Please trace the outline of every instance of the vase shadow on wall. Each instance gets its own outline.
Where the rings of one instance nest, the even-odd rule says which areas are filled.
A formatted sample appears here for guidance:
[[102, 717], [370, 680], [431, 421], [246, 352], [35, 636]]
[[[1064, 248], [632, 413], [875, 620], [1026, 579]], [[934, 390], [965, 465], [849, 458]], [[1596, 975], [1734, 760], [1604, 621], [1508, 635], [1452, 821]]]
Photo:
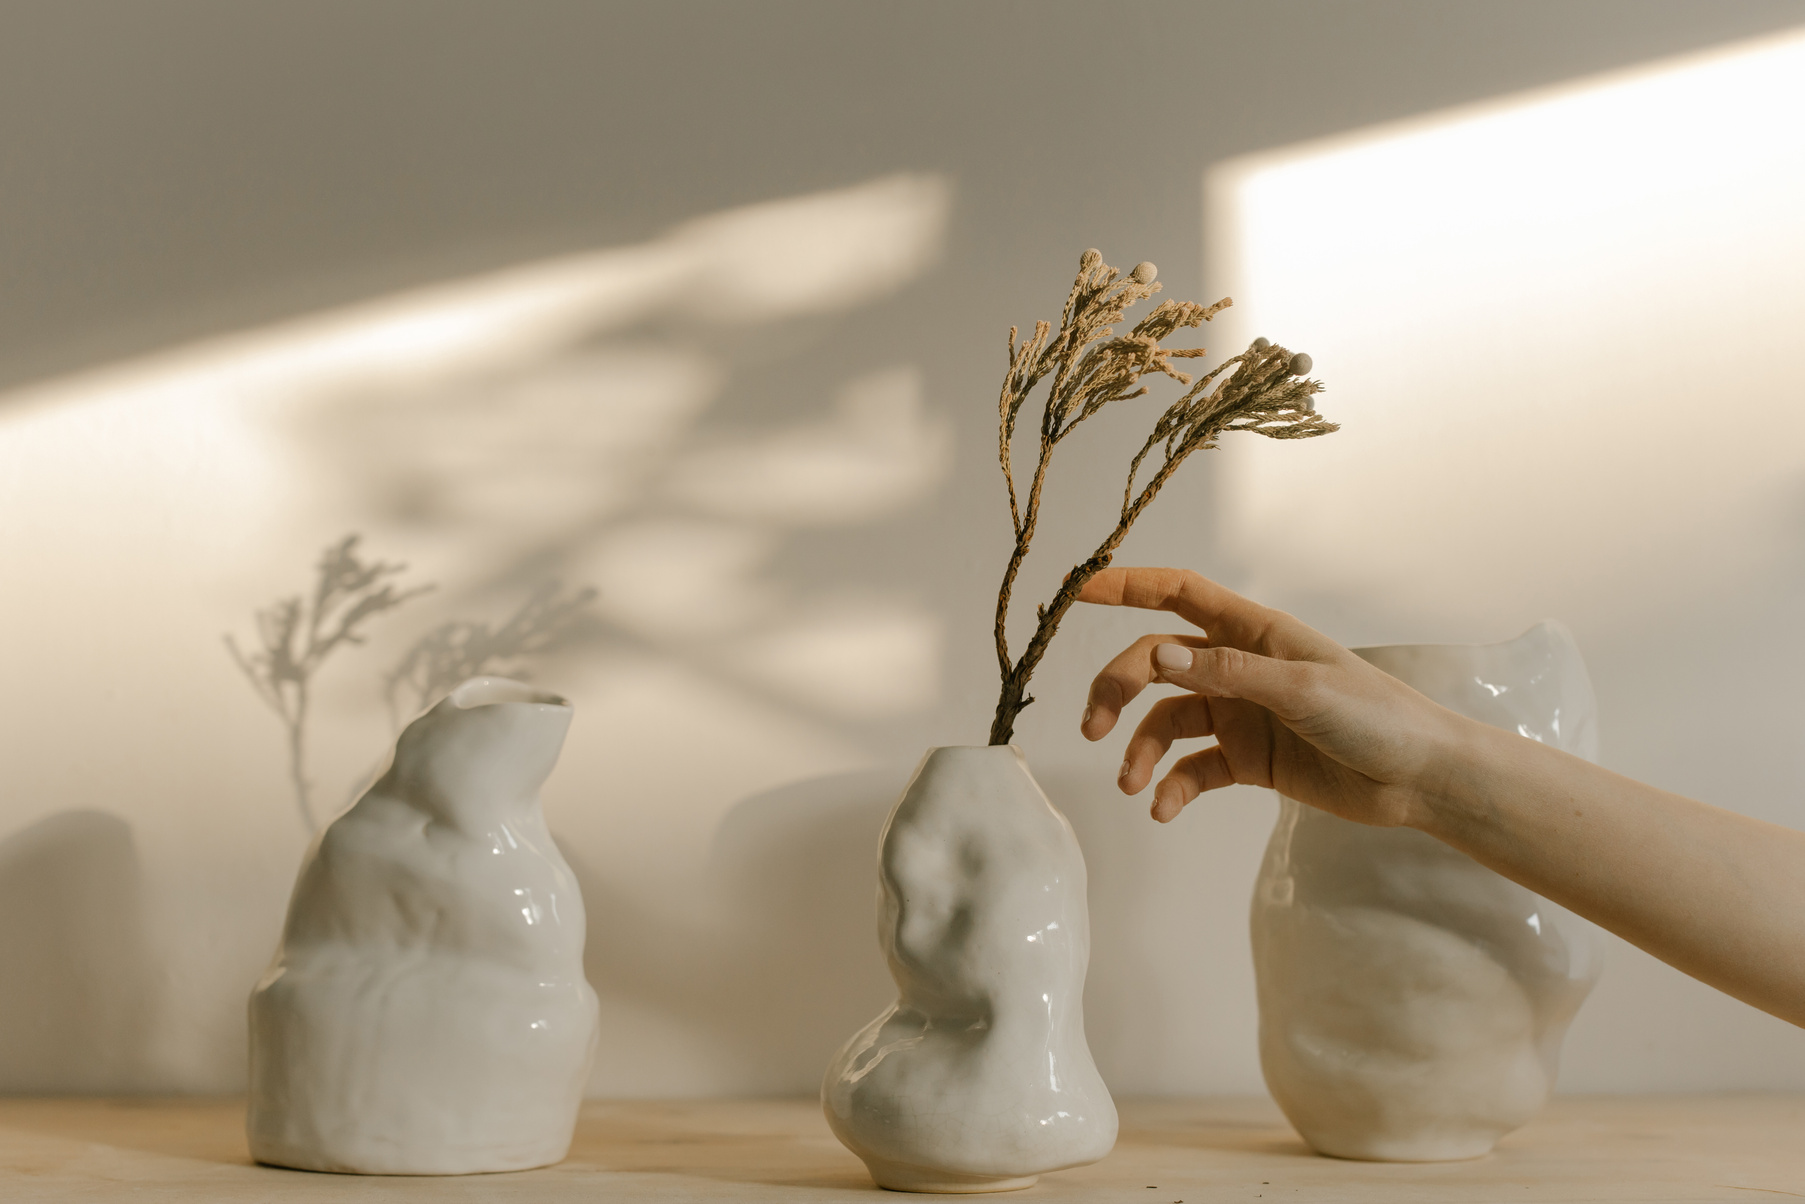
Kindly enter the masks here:
[[[662, 1015], [700, 1039], [720, 1092], [813, 1095], [821, 1072], [844, 1039], [896, 995], [876, 942], [876, 859], [881, 830], [914, 766], [894, 764], [886, 768], [809, 778], [749, 797], [727, 812], [711, 840], [709, 907], [687, 917], [652, 907], [608, 882], [568, 841], [560, 844], [583, 889], [589, 922], [586, 970], [599, 995]], [[1173, 842], [1170, 830], [1145, 820], [1139, 802], [1122, 799], [1106, 772], [1056, 768], [1044, 775], [1048, 795], [1072, 821], [1087, 862], [1092, 930], [1092, 960], [1085, 998], [1087, 1023], [1106, 1082], [1113, 1063], [1145, 1060], [1138, 1033], [1160, 1033], [1183, 1004], [1160, 998], [1147, 988], [1157, 977], [1147, 934], [1149, 909], [1159, 905], [1146, 882], [1149, 853]], [[1221, 896], [1239, 907], [1255, 868], [1248, 866], [1246, 880], [1220, 883]], [[611, 1046], [604, 1037], [597, 1072], [605, 1079]], [[1246, 821], [1262, 830], [1271, 823], [1264, 808]]]
[[[894, 991], [875, 946], [874, 866], [880, 830], [907, 776], [907, 770], [884, 769], [832, 775], [793, 783], [746, 798], [727, 813], [714, 834], [709, 861], [712, 923], [654, 912], [598, 875], [569, 844], [560, 844], [581, 885], [588, 916], [587, 972], [598, 993], [661, 1014], [699, 1037], [719, 1081], [768, 1094], [810, 1095], [843, 1036], [888, 1001]], [[605, 1036], [598, 1058], [604, 1075], [611, 1048]]]
[[150, 1080], [150, 1040], [159, 985], [147, 944], [139, 857], [130, 824], [97, 810], [70, 810], [47, 816], [0, 840], [0, 1094], [27, 1094], [133, 1090]]

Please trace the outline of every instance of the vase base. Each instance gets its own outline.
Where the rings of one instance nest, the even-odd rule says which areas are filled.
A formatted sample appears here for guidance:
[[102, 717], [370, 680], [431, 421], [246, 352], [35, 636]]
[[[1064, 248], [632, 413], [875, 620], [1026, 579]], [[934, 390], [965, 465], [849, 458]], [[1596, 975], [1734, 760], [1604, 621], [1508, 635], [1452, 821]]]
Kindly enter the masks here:
[[494, 1152], [485, 1157], [466, 1148], [435, 1150], [411, 1149], [401, 1156], [391, 1149], [378, 1154], [367, 1150], [350, 1151], [303, 1147], [285, 1143], [253, 1142], [251, 1151], [254, 1161], [266, 1166], [309, 1172], [366, 1176], [441, 1177], [519, 1172], [554, 1165], [566, 1158], [569, 1145], [543, 1146], [538, 1150]]
[[891, 1191], [938, 1194], [972, 1194], [1014, 1191], [1030, 1187], [1038, 1181], [1038, 1174], [1019, 1176], [987, 1176], [891, 1162], [868, 1157], [864, 1160], [877, 1186]]
[[1481, 1139], [1462, 1141], [1424, 1142], [1359, 1142], [1347, 1143], [1306, 1141], [1318, 1155], [1348, 1161], [1400, 1163], [1432, 1163], [1476, 1160], [1490, 1155], [1497, 1139], [1489, 1136]]

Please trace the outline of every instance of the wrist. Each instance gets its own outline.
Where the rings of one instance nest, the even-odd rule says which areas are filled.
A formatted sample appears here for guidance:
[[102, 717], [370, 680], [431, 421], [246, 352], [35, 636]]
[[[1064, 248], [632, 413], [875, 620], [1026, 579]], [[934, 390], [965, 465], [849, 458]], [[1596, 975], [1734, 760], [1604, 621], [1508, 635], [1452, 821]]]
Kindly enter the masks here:
[[1405, 824], [1445, 841], [1461, 831], [1469, 831], [1480, 822], [1487, 807], [1488, 783], [1496, 781], [1503, 768], [1500, 762], [1523, 737], [1439, 707], [1437, 721], [1428, 727], [1426, 753], [1412, 781], [1412, 803]]

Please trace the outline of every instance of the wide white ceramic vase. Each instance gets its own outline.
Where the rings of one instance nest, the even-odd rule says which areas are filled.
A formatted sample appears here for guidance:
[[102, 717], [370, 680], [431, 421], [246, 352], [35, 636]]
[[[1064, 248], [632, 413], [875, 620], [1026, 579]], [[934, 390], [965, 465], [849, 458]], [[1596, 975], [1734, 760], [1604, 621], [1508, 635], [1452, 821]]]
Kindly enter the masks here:
[[[1271, 1093], [1305, 1140], [1321, 1154], [1368, 1160], [1435, 1161], [1478, 1157], [1541, 1108], [1554, 1084], [1564, 1032], [1601, 969], [1602, 936], [1592, 925], [1419, 831], [1358, 825], [1285, 798], [1253, 893], [1252, 934], [1259, 1002], [1261, 1063]], [[1359, 648], [1357, 654], [1448, 708], [1589, 759], [1596, 758], [1595, 700], [1583, 662], [1566, 628], [1546, 621], [1513, 641], [1487, 646], [1426, 645]]]
[[1051, 805], [1012, 746], [936, 748], [926, 755], [886, 823], [879, 852], [879, 940], [898, 988], [899, 1000], [852, 1038], [832, 1062], [822, 1086], [822, 1105], [835, 1135], [865, 1162], [878, 1185], [895, 1190], [956, 1193], [1000, 1191], [1030, 1186], [1041, 1173], [1094, 1162], [1111, 1150], [1117, 1133], [1117, 1111], [1086, 1046], [1081, 1005], [1090, 943], [1084, 861], [1069, 822]]
[[565, 700], [501, 678], [473, 678], [411, 724], [399, 737], [390, 767], [357, 803], [324, 830], [303, 860], [276, 958], [250, 997], [251, 1083], [248, 1128], [251, 1153], [261, 1162], [313, 1170], [379, 1174], [452, 1174], [517, 1170], [558, 1162], [566, 1154], [597, 1040], [597, 1000], [583, 973], [585, 918], [577, 883], [546, 828], [537, 793], [559, 756], [572, 713]]

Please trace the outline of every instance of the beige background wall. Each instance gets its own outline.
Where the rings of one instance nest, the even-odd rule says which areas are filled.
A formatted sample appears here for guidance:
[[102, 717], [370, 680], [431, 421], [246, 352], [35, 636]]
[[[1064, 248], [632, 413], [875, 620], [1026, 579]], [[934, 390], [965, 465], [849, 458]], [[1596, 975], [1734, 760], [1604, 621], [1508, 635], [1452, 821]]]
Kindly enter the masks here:
[[[279, 735], [220, 647], [346, 530], [440, 586], [324, 671], [314, 776], [342, 801], [389, 740], [378, 679], [414, 635], [446, 617], [497, 618], [550, 578], [601, 589], [595, 617], [535, 672], [579, 708], [547, 809], [584, 882], [605, 1032], [597, 1094], [809, 1092], [833, 1047], [888, 998], [871, 934], [871, 854], [885, 808], [923, 747], [982, 740], [995, 687], [987, 615], [1007, 532], [990, 452], [1001, 331], [1054, 313], [1080, 249], [1158, 262], [1170, 296], [1241, 299], [1215, 344], [1262, 331], [1313, 351], [1344, 433], [1310, 448], [1236, 449], [1189, 466], [1122, 555], [1202, 568], [1352, 642], [1503, 639], [1547, 614], [1573, 625], [1600, 690], [1607, 764], [1782, 823], [1805, 823], [1798, 725], [1801, 457], [1785, 340], [1797, 327], [1805, 252], [1788, 225], [1805, 160], [1776, 117], [1792, 94], [1731, 83], [1796, 44], [1805, 4], [913, 5], [887, 16], [846, 5], [17, 4], [0, 16], [0, 627], [13, 680], [0, 706], [0, 1090], [235, 1090], [243, 1073], [242, 999], [271, 949], [304, 835], [284, 784]], [[1258, 791], [1222, 794], [1161, 829], [1110, 787], [1121, 737], [1086, 747], [1072, 733], [1092, 667], [1148, 625], [1133, 615], [1077, 614], [1054, 647], [1018, 737], [1083, 838], [1094, 882], [1090, 1039], [1118, 1092], [1258, 1091], [1244, 904], [1273, 807]], [[1805, 1037], [1621, 947], [1568, 1044], [1568, 1090], [1805, 1086]], [[1057, 471], [1031, 601], [1087, 546], [1135, 431], [1121, 424], [1070, 446]], [[1726, 47], [1755, 56], [1721, 77], [1690, 56]]]

